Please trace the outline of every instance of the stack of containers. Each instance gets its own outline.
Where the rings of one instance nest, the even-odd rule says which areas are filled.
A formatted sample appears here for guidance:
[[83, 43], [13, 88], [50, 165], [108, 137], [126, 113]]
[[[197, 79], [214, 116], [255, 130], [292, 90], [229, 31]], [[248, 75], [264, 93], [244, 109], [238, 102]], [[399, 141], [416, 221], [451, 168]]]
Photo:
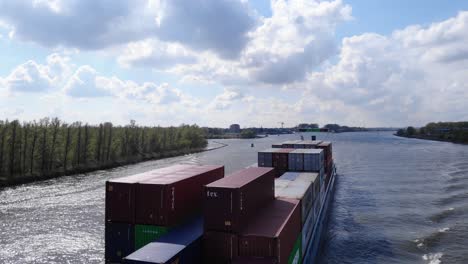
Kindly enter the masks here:
[[282, 148], [294, 148], [294, 145], [299, 143], [303, 141], [301, 140], [289, 140], [291, 141], [286, 141], [281, 144], [282, 146]]
[[271, 149], [268, 149], [261, 151], [258, 152], [258, 166], [261, 167], [273, 167], [273, 159], [272, 154], [278, 149], [273, 148], [269, 148]]
[[151, 263], [156, 264], [167, 264], [171, 263], [198, 264], [202, 263], [201, 256], [201, 250], [203, 230], [203, 217], [198, 217], [188, 223], [175, 228], [168, 233], [162, 236], [155, 241], [147, 245], [128, 256], [124, 259], [124, 263], [135, 264], [147, 264]]
[[[301, 141], [299, 144], [295, 145], [295, 148], [307, 148], [305, 149], [317, 148], [317, 146], [323, 141], [311, 140], [303, 140], [305, 141]], [[304, 147], [299, 147], [302, 145]]]
[[328, 187], [328, 184], [331, 178], [331, 174], [333, 173], [333, 166], [332, 147], [332, 143], [330, 142], [326, 142], [324, 141], [317, 145], [317, 148], [322, 149], [324, 150], [325, 162], [324, 160], [325, 166], [324, 164], [325, 172], [325, 183]]
[[275, 263], [280, 264], [295, 263], [299, 263], [302, 257], [301, 250], [301, 211], [298, 200], [294, 199], [277, 198], [271, 202], [261, 210], [257, 216], [251, 220], [251, 221], [241, 233], [239, 237], [239, 255], [235, 260], [236, 263]]
[[107, 263], [120, 263], [124, 257], [168, 232], [173, 227], [186, 221], [201, 211], [202, 206], [203, 186], [224, 177], [224, 166], [208, 166], [176, 165], [173, 166], [106, 182], [106, 221], [105, 244], [105, 259]]
[[239, 256], [239, 235], [243, 228], [249, 224], [261, 208], [270, 203], [274, 198], [274, 186], [275, 172], [273, 168], [251, 167], [236, 172], [222, 179], [206, 185], [204, 193], [205, 200], [204, 205], [204, 213], [205, 231], [203, 241], [203, 249], [204, 263], [229, 263], [235, 258]]
[[258, 167], [272, 167], [276, 169], [276, 177], [280, 176], [289, 169], [288, 163], [289, 159], [289, 153], [295, 150], [291, 148], [272, 148], [258, 152]]
[[311, 240], [315, 223], [318, 216], [318, 208], [320, 207], [320, 203], [317, 199], [320, 193], [320, 187], [318, 173], [309, 173], [287, 172], [281, 177], [275, 180], [275, 197], [280, 198], [294, 199], [298, 200], [301, 209], [300, 212], [301, 217], [300, 250], [300, 259], [302, 259], [307, 251], [307, 248]]

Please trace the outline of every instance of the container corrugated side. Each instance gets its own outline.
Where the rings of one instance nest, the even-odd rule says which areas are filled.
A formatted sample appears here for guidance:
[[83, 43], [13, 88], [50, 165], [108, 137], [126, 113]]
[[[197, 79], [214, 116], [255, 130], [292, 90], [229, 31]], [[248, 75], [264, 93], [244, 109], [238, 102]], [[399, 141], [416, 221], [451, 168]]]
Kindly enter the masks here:
[[135, 191], [137, 182], [143, 180], [155, 177], [155, 175], [153, 174], [144, 173], [110, 180], [106, 182], [105, 203], [105, 216], [106, 222], [134, 223], [135, 219]]
[[203, 191], [204, 185], [208, 184], [224, 177], [224, 166], [212, 166], [207, 165], [203, 166], [193, 166], [182, 171], [171, 174], [164, 175], [157, 178], [139, 182], [136, 189], [136, 217], [135, 222], [139, 224], [166, 226], [175, 226], [202, 211]]
[[238, 235], [230, 233], [224, 232], [210, 231], [206, 231], [203, 236], [203, 250], [202, 259], [204, 264], [224, 264], [231, 263], [232, 260], [238, 256], [238, 246], [239, 242], [238, 239]]
[[274, 199], [274, 186], [275, 170], [271, 168], [250, 167], [236, 172], [222, 179], [207, 185], [204, 192], [205, 196], [204, 209], [204, 213], [205, 229], [229, 232], [239, 232], [259, 210], [261, 208], [270, 201]]
[[182, 225], [173, 229], [156, 239], [155, 242], [150, 243], [132, 254], [125, 258], [125, 263], [141, 264], [146, 263], [164, 263], [195, 264], [201, 263], [202, 242], [201, 240], [203, 233], [203, 221], [201, 217], [197, 217], [199, 218], [193, 219]]
[[323, 150], [317, 149], [306, 149], [308, 150], [303, 150], [304, 156], [304, 171], [311, 171], [313, 172], [320, 171], [324, 164], [323, 154]]
[[249, 224], [242, 232], [239, 238], [239, 256], [244, 257], [275, 258], [279, 264], [283, 264], [287, 263], [301, 230], [301, 225], [299, 201], [292, 199], [286, 199], [278, 198], [265, 207]]
[[134, 248], [137, 250], [150, 243], [155, 241], [158, 238], [166, 234], [170, 231], [170, 228], [166, 227], [147, 225], [135, 225], [135, 244]]
[[134, 228], [132, 224], [119, 223], [105, 222], [105, 263], [120, 263], [123, 258], [134, 251]]
[[311, 210], [315, 198], [314, 193], [314, 185], [318, 184], [318, 174], [314, 173], [299, 173], [298, 177], [291, 181], [285, 180], [281, 177], [275, 181], [275, 197], [287, 198], [300, 200], [301, 204], [301, 218], [302, 224], [305, 224], [307, 216]]

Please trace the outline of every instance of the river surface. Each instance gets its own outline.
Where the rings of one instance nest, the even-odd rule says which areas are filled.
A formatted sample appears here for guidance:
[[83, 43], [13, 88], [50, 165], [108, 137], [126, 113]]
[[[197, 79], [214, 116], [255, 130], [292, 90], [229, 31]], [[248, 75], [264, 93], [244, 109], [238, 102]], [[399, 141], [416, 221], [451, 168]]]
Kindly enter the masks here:
[[[334, 157], [337, 164], [339, 176], [332, 208], [327, 239], [323, 251], [322, 263], [468, 263], [468, 146], [449, 143], [395, 137], [390, 132], [368, 133], [316, 134], [320, 140], [333, 140]], [[283, 135], [251, 140], [217, 140], [229, 146], [220, 149], [179, 157], [141, 163], [134, 165], [80, 175], [64, 177], [0, 190], [0, 263], [102, 263], [104, 254], [104, 201], [105, 181], [111, 179], [146, 171], [176, 163], [197, 164], [225, 164], [227, 173], [256, 163], [256, 152], [278, 142], [290, 139], [298, 139], [299, 135]], [[209, 147], [217, 147], [217, 142], [210, 141]], [[310, 133], [302, 133], [306, 139], [310, 138]]]

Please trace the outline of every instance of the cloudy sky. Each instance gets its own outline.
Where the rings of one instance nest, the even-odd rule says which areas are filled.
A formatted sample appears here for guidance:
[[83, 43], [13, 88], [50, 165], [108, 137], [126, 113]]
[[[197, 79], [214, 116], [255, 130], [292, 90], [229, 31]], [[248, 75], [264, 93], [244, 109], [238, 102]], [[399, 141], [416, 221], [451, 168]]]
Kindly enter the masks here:
[[105, 121], [126, 125], [131, 118], [144, 125], [177, 125], [183, 123], [225, 127], [232, 123], [239, 123], [243, 126], [277, 127], [281, 121], [287, 126], [293, 126], [300, 122], [333, 123], [362, 126], [391, 126], [422, 125], [431, 121], [447, 121], [468, 120], [468, 1], [388, 0], [377, 1], [355, 0], [316, 1], [311, 0], [25, 0], [0, 0], [0, 119], [32, 120], [47, 116], [58, 117], [67, 121], [82, 121], [94, 124]]

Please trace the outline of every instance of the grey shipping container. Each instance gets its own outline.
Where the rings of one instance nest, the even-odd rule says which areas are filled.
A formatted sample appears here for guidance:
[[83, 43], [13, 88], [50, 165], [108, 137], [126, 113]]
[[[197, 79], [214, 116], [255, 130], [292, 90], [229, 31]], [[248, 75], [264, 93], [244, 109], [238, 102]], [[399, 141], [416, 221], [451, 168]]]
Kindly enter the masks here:
[[292, 151], [291, 151], [288, 156], [288, 167], [290, 171], [304, 171], [304, 151], [301, 149], [296, 149]]
[[272, 162], [272, 153], [276, 151], [277, 150], [273, 148], [269, 148], [271, 149], [268, 149], [261, 151], [258, 152], [258, 166], [261, 167], [273, 167]]
[[286, 264], [290, 255], [294, 248], [295, 243], [301, 231], [301, 225], [299, 201], [294, 199], [288, 199], [278, 198], [269, 203], [270, 204], [260, 211], [258, 215], [254, 218], [251, 221], [243, 231], [239, 237], [239, 257], [275, 258], [278, 264]]
[[272, 168], [251, 167], [236, 172], [222, 179], [206, 185], [204, 193], [204, 213], [205, 229], [229, 232], [239, 232], [259, 210], [263, 206], [274, 199], [274, 186], [275, 170]]
[[308, 171], [317, 172], [324, 166], [324, 159], [323, 150], [319, 149], [304, 149], [302, 150], [297, 150], [302, 152], [304, 156], [304, 171]]

